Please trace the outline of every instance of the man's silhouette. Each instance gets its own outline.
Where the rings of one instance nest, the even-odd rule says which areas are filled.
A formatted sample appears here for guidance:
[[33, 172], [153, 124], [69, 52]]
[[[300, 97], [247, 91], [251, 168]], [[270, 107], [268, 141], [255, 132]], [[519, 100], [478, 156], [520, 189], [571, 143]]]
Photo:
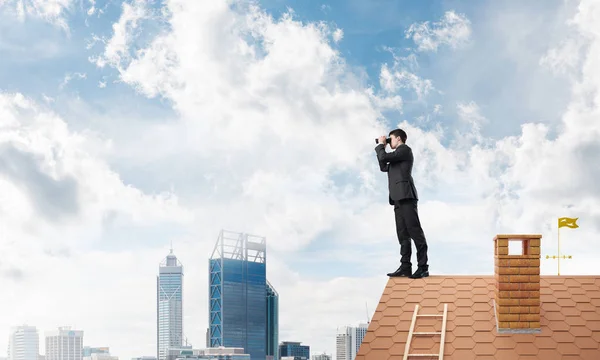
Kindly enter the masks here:
[[[397, 236], [400, 244], [401, 262], [400, 266], [394, 273], [388, 273], [388, 276], [408, 276], [412, 278], [419, 278], [429, 276], [427, 252], [428, 248], [425, 236], [420, 224], [417, 205], [418, 201], [417, 191], [412, 176], [412, 170], [414, 159], [411, 148], [406, 145], [407, 134], [402, 129], [395, 129], [388, 134], [391, 139], [390, 147], [395, 151], [389, 153], [385, 152], [386, 136], [381, 136], [378, 144], [375, 148], [381, 171], [388, 173], [389, 203], [394, 206]], [[418, 269], [412, 274], [411, 254], [411, 237], [415, 243], [417, 254]]]

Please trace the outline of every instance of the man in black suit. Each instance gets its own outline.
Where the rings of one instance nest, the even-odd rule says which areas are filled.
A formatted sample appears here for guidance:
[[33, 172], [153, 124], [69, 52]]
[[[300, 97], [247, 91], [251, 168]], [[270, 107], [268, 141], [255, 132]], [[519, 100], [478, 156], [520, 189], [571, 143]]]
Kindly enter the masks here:
[[[381, 171], [388, 173], [389, 203], [394, 206], [397, 236], [400, 244], [401, 262], [400, 266], [394, 273], [388, 273], [388, 276], [408, 276], [414, 279], [429, 276], [429, 269], [427, 252], [428, 248], [425, 236], [420, 224], [417, 207], [418, 197], [412, 176], [412, 170], [414, 159], [411, 148], [405, 144], [407, 137], [406, 132], [398, 128], [389, 133], [391, 147], [394, 151], [389, 153], [385, 151], [386, 143], [386, 136], [381, 136], [375, 149]], [[411, 253], [411, 237], [415, 243], [417, 254], [418, 269], [412, 274]]]

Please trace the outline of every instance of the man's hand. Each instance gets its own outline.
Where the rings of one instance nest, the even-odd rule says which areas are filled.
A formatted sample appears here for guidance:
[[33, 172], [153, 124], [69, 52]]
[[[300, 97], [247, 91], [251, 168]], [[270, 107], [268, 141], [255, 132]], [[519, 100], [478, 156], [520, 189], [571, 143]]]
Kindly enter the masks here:
[[387, 136], [383, 135], [384, 136], [380, 136], [378, 139], [379, 143], [380, 144], [386, 145]]

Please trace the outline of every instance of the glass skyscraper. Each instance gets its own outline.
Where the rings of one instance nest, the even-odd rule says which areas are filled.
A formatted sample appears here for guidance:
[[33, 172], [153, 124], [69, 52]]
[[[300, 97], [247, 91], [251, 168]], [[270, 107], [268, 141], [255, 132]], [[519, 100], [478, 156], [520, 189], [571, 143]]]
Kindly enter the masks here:
[[361, 323], [358, 327], [354, 327], [346, 326], [339, 329], [336, 338], [336, 360], [354, 360], [368, 329], [368, 324]]
[[[245, 234], [221, 231], [209, 262], [209, 347], [216, 347], [222, 346], [243, 348], [252, 360], [263, 360], [267, 358], [269, 347], [278, 331], [278, 315], [273, 313], [278, 311], [278, 296], [272, 287], [267, 284], [266, 275], [266, 238]], [[273, 291], [268, 298], [268, 287]]]
[[287, 341], [280, 344], [280, 351], [281, 357], [292, 357], [296, 360], [310, 360], [310, 347], [306, 345], [303, 345], [299, 342], [291, 342]]
[[109, 347], [94, 347], [84, 346], [82, 352], [82, 356], [84, 357], [88, 357], [92, 355], [93, 354], [110, 354], [110, 352]]
[[279, 360], [279, 348], [278, 325], [279, 317], [278, 319], [279, 311], [279, 295], [272, 285], [267, 280], [267, 307], [266, 314], [267, 318], [266, 320], [267, 324], [266, 353], [267, 357], [272, 356], [272, 359]]
[[183, 267], [176, 257], [171, 249], [170, 254], [159, 264], [159, 274], [157, 277], [157, 360], [166, 360], [169, 348], [178, 348], [183, 346], [183, 308], [182, 299], [183, 277]]

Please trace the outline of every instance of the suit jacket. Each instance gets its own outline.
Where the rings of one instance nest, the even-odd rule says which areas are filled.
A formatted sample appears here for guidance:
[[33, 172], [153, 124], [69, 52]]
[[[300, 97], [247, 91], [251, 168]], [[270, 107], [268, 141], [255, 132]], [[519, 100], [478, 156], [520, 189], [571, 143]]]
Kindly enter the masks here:
[[405, 144], [399, 145], [393, 152], [387, 153], [384, 144], [380, 144], [375, 147], [381, 172], [387, 172], [388, 176], [389, 198], [390, 205], [394, 205], [395, 200], [413, 199], [418, 200], [418, 196], [412, 175], [412, 170], [414, 159], [411, 148]]

